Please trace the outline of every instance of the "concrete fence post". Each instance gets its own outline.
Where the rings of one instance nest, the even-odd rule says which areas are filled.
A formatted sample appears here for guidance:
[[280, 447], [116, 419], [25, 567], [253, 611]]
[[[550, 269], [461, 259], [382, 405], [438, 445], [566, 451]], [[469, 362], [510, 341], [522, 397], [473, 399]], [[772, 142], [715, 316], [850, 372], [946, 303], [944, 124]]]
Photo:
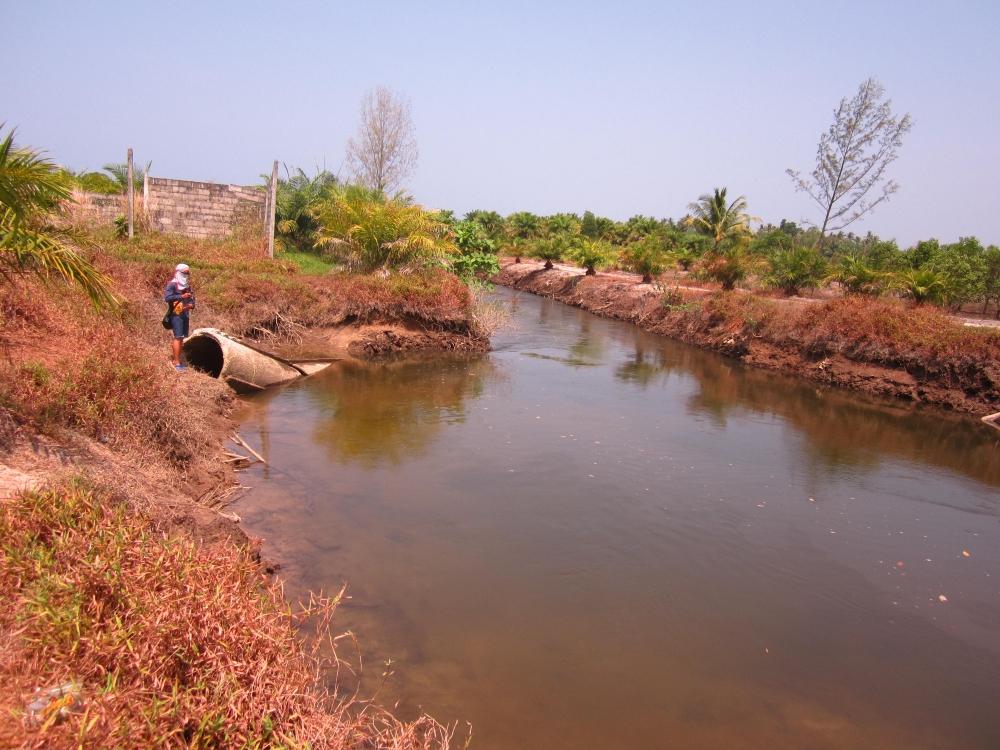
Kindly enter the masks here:
[[146, 223], [145, 225], [148, 230], [149, 224], [149, 183], [150, 177], [148, 172], [144, 172], [143, 195], [143, 216]]
[[128, 147], [127, 154], [127, 217], [128, 237], [130, 241], [134, 235], [134, 187], [133, 180], [134, 176], [133, 167], [133, 149]]
[[274, 258], [274, 243], [275, 227], [276, 205], [276, 195], [278, 176], [278, 161], [274, 159], [272, 170], [269, 191], [267, 225], [267, 258]]

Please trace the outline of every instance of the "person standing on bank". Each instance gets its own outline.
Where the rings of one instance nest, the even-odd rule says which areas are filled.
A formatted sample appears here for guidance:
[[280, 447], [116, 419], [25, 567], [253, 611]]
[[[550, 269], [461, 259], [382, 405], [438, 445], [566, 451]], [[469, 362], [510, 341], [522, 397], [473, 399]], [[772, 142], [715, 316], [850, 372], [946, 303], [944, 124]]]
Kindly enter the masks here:
[[181, 263], [176, 266], [174, 276], [166, 286], [164, 297], [165, 302], [169, 305], [168, 315], [170, 319], [172, 334], [172, 362], [176, 370], [181, 371], [187, 369], [181, 362], [181, 347], [183, 340], [189, 335], [189, 320], [190, 312], [195, 306], [195, 300], [190, 282], [190, 270], [187, 264]]

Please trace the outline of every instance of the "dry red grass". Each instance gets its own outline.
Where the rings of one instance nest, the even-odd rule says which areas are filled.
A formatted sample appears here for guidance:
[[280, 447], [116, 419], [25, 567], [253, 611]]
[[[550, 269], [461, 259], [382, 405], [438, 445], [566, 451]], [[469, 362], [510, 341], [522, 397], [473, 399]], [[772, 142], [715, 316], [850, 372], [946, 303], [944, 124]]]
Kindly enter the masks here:
[[[185, 537], [169, 537], [149, 521], [78, 482], [45, 491], [26, 493], [0, 505], [0, 622], [3, 648], [0, 654], [0, 707], [6, 718], [0, 725], [0, 744], [6, 747], [86, 748], [124, 747], [222, 747], [447, 748], [451, 733], [426, 716], [407, 724], [366, 702], [340, 698], [324, 689], [322, 676], [338, 666], [329, 622], [339, 600], [316, 600], [299, 613], [285, 605], [279, 585], [266, 579], [248, 552], [228, 543], [202, 547]], [[80, 688], [61, 700], [43, 701], [44, 708], [31, 718], [24, 708], [37, 696], [33, 690], [72, 682]], [[317, 626], [317, 637], [305, 638], [301, 627], [306, 620]]]

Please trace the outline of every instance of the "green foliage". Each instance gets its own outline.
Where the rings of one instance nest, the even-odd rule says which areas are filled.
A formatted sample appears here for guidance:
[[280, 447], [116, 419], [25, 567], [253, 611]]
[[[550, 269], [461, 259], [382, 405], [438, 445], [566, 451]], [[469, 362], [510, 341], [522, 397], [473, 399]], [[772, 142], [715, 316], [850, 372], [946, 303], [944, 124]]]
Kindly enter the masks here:
[[929, 268], [944, 275], [946, 280], [948, 300], [957, 307], [970, 302], [981, 300], [987, 292], [987, 258], [982, 244], [974, 237], [965, 237], [954, 243], [942, 246], [929, 263]]
[[119, 215], [114, 220], [113, 224], [115, 235], [120, 239], [124, 239], [128, 237], [128, 221], [127, 217], [123, 215]]
[[484, 277], [490, 277], [499, 272], [498, 243], [488, 235], [482, 224], [477, 221], [467, 220], [454, 223], [452, 227], [455, 242], [459, 253], [451, 259], [450, 265], [453, 272], [468, 283]]
[[314, 252], [302, 252], [294, 250], [285, 250], [279, 254], [280, 260], [292, 263], [301, 274], [312, 276], [320, 276], [328, 273], [336, 266], [330, 260]]
[[881, 240], [870, 234], [863, 241], [863, 252], [867, 265], [874, 270], [885, 272], [901, 271], [908, 266], [908, 260], [894, 241]]
[[316, 245], [326, 250], [352, 270], [368, 272], [398, 268], [416, 268], [442, 261], [458, 251], [449, 237], [449, 228], [418, 206], [407, 203], [397, 198], [388, 199], [379, 192], [357, 186], [350, 186], [333, 192], [311, 211], [318, 224]]
[[450, 265], [452, 271], [464, 281], [470, 283], [483, 277], [489, 278], [498, 273], [500, 269], [498, 256], [493, 252], [471, 251], [461, 253], [453, 258]]
[[[126, 161], [121, 163], [112, 163], [103, 165], [103, 170], [109, 174], [111, 179], [117, 187], [117, 193], [123, 193], [127, 191], [128, 181], [127, 176], [128, 166]], [[151, 162], [147, 162], [144, 167], [133, 164], [133, 191], [142, 191], [145, 175], [151, 167]]]
[[778, 289], [788, 296], [797, 295], [801, 289], [816, 287], [823, 279], [826, 272], [826, 261], [815, 248], [791, 245], [790, 247], [780, 247], [771, 251], [767, 258], [767, 267], [763, 280], [767, 286]]
[[531, 244], [528, 255], [545, 261], [544, 269], [551, 269], [554, 263], [566, 258], [574, 244], [569, 236], [565, 234], [557, 234], [537, 240]]
[[615, 228], [615, 222], [608, 218], [597, 216], [589, 210], [584, 212], [581, 222], [580, 229], [581, 235], [590, 239], [601, 239], [608, 240], [613, 236]]
[[580, 222], [578, 218], [575, 214], [571, 214], [562, 213], [546, 217], [543, 221], [545, 236], [564, 235], [575, 235], [580, 233]]
[[937, 304], [943, 304], [947, 301], [948, 289], [947, 279], [944, 275], [929, 268], [908, 269], [895, 275], [894, 286], [899, 289], [908, 297], [912, 299], [918, 304], [930, 303]]
[[838, 282], [848, 294], [862, 294], [876, 296], [881, 293], [885, 280], [885, 275], [870, 267], [864, 257], [859, 254], [846, 254], [838, 258], [826, 280]]
[[738, 239], [748, 234], [750, 222], [756, 220], [746, 213], [747, 202], [744, 196], [740, 196], [727, 204], [727, 188], [715, 188], [713, 195], [703, 194], [698, 201], [688, 206], [692, 213], [686, 220], [686, 224], [712, 239], [714, 248], [718, 249], [724, 241]]
[[496, 254], [498, 250], [498, 243], [489, 236], [480, 223], [473, 221], [465, 220], [454, 224], [452, 228], [454, 233], [456, 245], [462, 253], [470, 253], [475, 252], [491, 254]]
[[940, 249], [940, 243], [934, 238], [928, 240], [920, 241], [905, 254], [911, 268], [921, 268], [929, 264], [935, 256], [939, 255]]
[[480, 226], [489, 238], [495, 241], [499, 241], [504, 237], [505, 227], [505, 223], [503, 217], [495, 211], [477, 210], [469, 211], [465, 216], [465, 221], [474, 222]]
[[753, 264], [753, 258], [748, 251], [746, 243], [740, 239], [734, 241], [727, 241], [706, 253], [697, 272], [700, 277], [716, 281], [722, 285], [723, 290], [731, 290], [735, 288], [736, 284], [748, 276]]
[[581, 241], [571, 248], [568, 255], [572, 261], [586, 268], [586, 275], [595, 275], [597, 267], [603, 267], [611, 264], [615, 258], [614, 248], [604, 240], [587, 238]]
[[542, 230], [542, 223], [540, 218], [535, 214], [528, 212], [517, 212], [507, 217], [506, 222], [506, 232], [508, 237], [513, 240], [532, 240], [541, 236]]
[[95, 305], [118, 306], [119, 300], [111, 290], [111, 281], [86, 259], [63, 243], [63, 237], [48, 222], [49, 214], [58, 208], [60, 202], [69, 199], [69, 190], [66, 181], [54, 164], [35, 150], [15, 147], [13, 129], [0, 142], [0, 273], [33, 272], [45, 278], [57, 276], [80, 287]]
[[662, 274], [666, 270], [669, 260], [669, 256], [664, 246], [663, 238], [653, 235], [649, 235], [644, 238], [628, 245], [622, 250], [621, 261], [628, 268], [634, 272], [642, 275], [642, 283], [652, 283], [652, 277]]
[[1000, 320], [1000, 247], [991, 245], [985, 251], [983, 257], [984, 272], [983, 279], [983, 301], [984, 305], [983, 312], [985, 313], [987, 306], [992, 303], [996, 306], [996, 317]]
[[122, 190], [118, 183], [107, 174], [99, 172], [87, 171], [82, 171], [75, 173], [69, 170], [60, 170], [68, 184], [82, 191], [87, 192], [107, 195], [120, 194]]
[[790, 250], [797, 245], [792, 235], [779, 229], [772, 229], [770, 230], [761, 230], [755, 234], [749, 245], [749, 250], [752, 254], [764, 256], [769, 256], [777, 252]]
[[312, 212], [321, 202], [329, 197], [339, 184], [337, 178], [331, 173], [325, 170], [318, 171], [313, 177], [309, 177], [301, 168], [297, 168], [293, 174], [286, 166], [286, 178], [279, 179], [276, 191], [275, 208], [275, 225], [277, 244], [286, 251], [306, 251], [314, 249], [317, 238], [318, 223]]

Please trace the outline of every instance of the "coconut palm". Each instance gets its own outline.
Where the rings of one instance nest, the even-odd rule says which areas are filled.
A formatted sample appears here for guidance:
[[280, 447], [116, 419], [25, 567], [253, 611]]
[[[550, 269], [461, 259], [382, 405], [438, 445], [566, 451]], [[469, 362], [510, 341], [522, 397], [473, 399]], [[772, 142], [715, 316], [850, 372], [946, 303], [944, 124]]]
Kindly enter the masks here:
[[30, 272], [48, 279], [54, 276], [79, 285], [96, 305], [116, 306], [120, 301], [110, 290], [111, 281], [83, 257], [65, 245], [59, 233], [50, 226], [48, 219], [62, 201], [70, 200], [70, 190], [66, 179], [52, 162], [33, 149], [17, 147], [14, 142], [15, 133], [12, 129], [0, 142], [0, 273], [9, 280], [12, 274]]
[[685, 223], [701, 233], [710, 237], [713, 242], [713, 249], [717, 250], [724, 241], [737, 239], [749, 233], [749, 223], [760, 220], [746, 213], [747, 202], [744, 196], [737, 197], [731, 203], [727, 202], [727, 188], [715, 188], [713, 195], [703, 194], [697, 202], [688, 205], [692, 213], [685, 219]]

